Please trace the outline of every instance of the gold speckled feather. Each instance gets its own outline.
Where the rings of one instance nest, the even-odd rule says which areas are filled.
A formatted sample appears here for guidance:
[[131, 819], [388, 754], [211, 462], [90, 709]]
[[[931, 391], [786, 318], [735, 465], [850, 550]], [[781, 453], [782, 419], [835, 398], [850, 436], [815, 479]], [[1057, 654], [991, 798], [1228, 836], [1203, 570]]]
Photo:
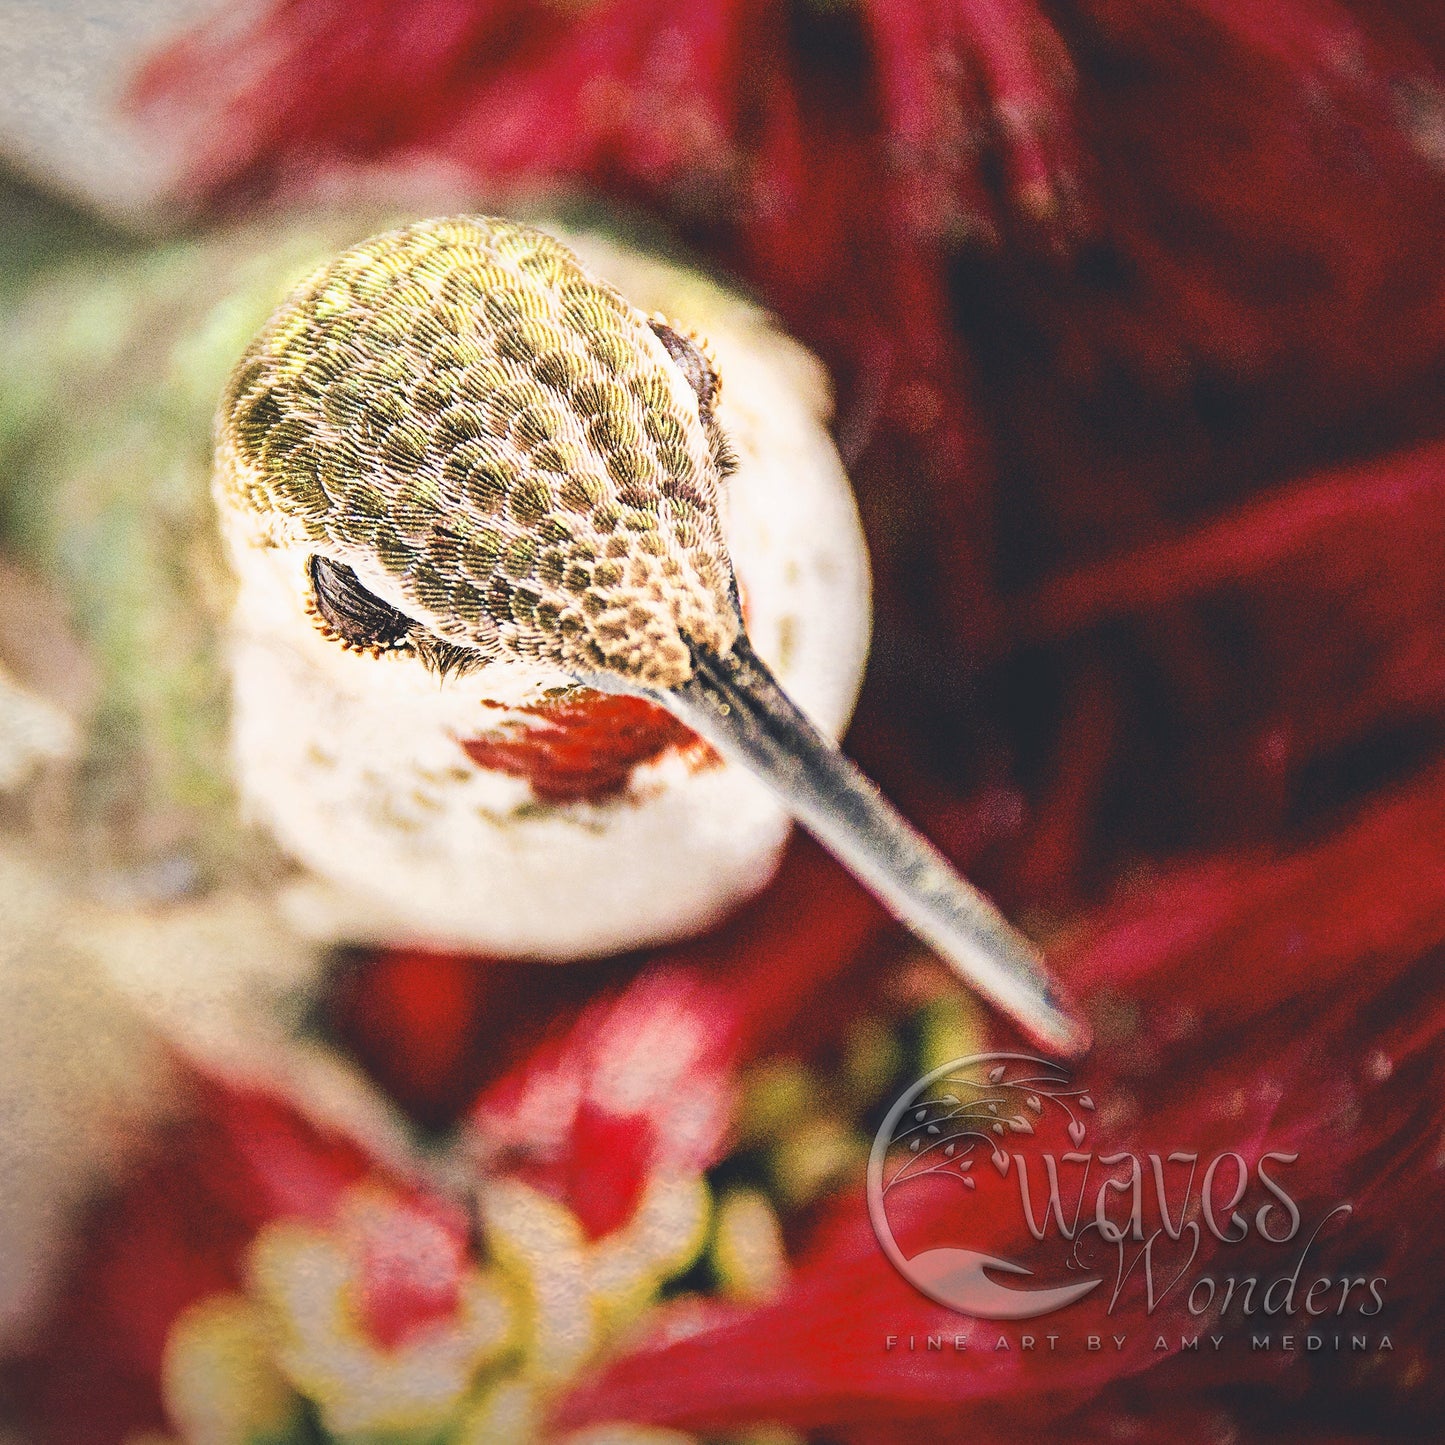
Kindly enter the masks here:
[[219, 423], [219, 487], [290, 541], [307, 539], [358, 571], [382, 567], [408, 610], [440, 636], [488, 656], [511, 655], [584, 673], [606, 670], [647, 686], [670, 688], [688, 679], [693, 647], [725, 654], [737, 630], [716, 495], [723, 445], [705, 391], [694, 390], [666, 347], [673, 336], [587, 272], [565, 245], [538, 231], [509, 221], [464, 217], [421, 222], [374, 238], [342, 254], [295, 290], [246, 352], [227, 389]]

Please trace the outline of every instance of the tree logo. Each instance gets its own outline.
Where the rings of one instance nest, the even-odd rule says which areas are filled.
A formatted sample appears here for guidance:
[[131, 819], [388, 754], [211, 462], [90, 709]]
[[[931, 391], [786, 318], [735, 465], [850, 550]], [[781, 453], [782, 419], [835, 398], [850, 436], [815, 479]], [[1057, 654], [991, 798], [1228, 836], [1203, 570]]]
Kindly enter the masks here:
[[933, 1190], [946, 1183], [968, 1197], [978, 1193], [979, 1177], [993, 1170], [1002, 1181], [1014, 1170], [1031, 1234], [1041, 1240], [1048, 1225], [1048, 1205], [1040, 1228], [1030, 1210], [1026, 1159], [1009, 1147], [1058, 1129], [1076, 1152], [1083, 1146], [1094, 1102], [1085, 1089], [1074, 1087], [1066, 1070], [1049, 1061], [1022, 1054], [989, 1053], [953, 1061], [916, 1082], [895, 1103], [879, 1127], [870, 1156], [866, 1185], [871, 1222], [882, 1250], [901, 1275], [924, 1296], [963, 1314], [990, 1320], [1025, 1320], [1057, 1311], [1091, 1293], [1103, 1280], [1098, 1275], [1045, 1287], [1006, 1284], [993, 1275], [1031, 1278], [1035, 1271], [1014, 1260], [952, 1244], [927, 1247], [906, 1255], [895, 1236], [889, 1209], [906, 1210], [906, 1197], [928, 1181]]

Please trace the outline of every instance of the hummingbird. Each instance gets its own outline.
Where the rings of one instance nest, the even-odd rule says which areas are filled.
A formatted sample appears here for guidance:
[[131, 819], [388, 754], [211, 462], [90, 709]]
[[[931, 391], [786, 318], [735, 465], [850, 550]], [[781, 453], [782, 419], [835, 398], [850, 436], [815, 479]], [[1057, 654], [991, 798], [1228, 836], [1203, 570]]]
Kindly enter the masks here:
[[[967, 981], [1052, 1053], [1078, 1054], [1088, 1039], [1027, 941], [880, 794], [834, 743], [853, 704], [867, 643], [867, 569], [845, 475], [825, 432], [816, 364], [747, 303], [688, 268], [556, 226], [461, 214], [397, 225], [335, 249], [336, 226], [303, 228], [261, 262], [234, 236], [212, 259], [233, 280], [179, 346], [201, 381], [245, 319], [255, 330], [224, 384], [213, 430], [212, 525], [195, 529], [194, 465], [172, 466], [155, 482], [187, 520], [182, 555], [146, 574], [172, 590], [172, 636], [151, 637], [127, 666], [176, 671], [166, 647], [182, 643], [176, 690], [194, 686], [194, 653], [223, 673], [228, 778], [219, 785], [305, 875], [287, 884], [293, 918], [322, 940], [403, 942], [553, 961], [610, 953], [700, 931], [767, 883], [795, 818]], [[90, 497], [87, 516], [13, 505], [6, 532], [64, 555], [66, 526], [106, 530]], [[168, 542], [150, 520], [109, 530], [153, 555]], [[195, 716], [177, 724], [212, 736], [218, 708], [207, 683]], [[116, 629], [92, 577], [92, 631]], [[152, 321], [161, 332], [176, 322], [161, 295]]]

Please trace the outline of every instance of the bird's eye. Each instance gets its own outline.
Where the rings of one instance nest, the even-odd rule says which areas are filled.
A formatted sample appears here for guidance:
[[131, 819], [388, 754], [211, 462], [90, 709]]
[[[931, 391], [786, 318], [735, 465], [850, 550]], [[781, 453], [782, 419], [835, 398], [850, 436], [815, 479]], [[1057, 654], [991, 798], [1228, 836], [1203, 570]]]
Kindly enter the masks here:
[[395, 649], [407, 644], [414, 623], [399, 611], [366, 590], [350, 567], [319, 556], [311, 556], [308, 565], [315, 612], [323, 627], [347, 647], [363, 650]]
[[720, 380], [710, 360], [703, 350], [692, 340], [661, 321], [654, 320], [649, 322], [650, 327], [688, 381], [698, 398], [699, 410], [705, 422], [710, 418], [720, 392]]

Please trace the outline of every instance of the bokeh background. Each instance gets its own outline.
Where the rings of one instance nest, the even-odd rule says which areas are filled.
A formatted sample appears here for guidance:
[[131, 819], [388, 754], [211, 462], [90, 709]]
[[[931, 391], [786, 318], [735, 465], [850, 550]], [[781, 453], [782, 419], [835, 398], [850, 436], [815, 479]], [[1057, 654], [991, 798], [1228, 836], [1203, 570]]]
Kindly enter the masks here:
[[[869, 1234], [859, 1188], [861, 1148], [895, 1087], [951, 1055], [1018, 1042], [974, 1010], [815, 849], [799, 842], [769, 895], [712, 938], [659, 955], [549, 973], [406, 953], [341, 959], [297, 1027], [367, 1081], [394, 1122], [391, 1153], [307, 1121], [284, 1098], [184, 1063], [180, 1121], [146, 1122], [110, 1188], [67, 1222], [56, 1282], [13, 1329], [11, 1396], [26, 1436], [71, 1441], [560, 1438], [602, 1422], [736, 1440], [1428, 1440], [1438, 1433], [1445, 1140], [1445, 580], [1445, 19], [1430, 0], [380, 0], [46, 7], [9, 0], [0, 9], [3, 290], [20, 298], [60, 259], [113, 272], [193, 238], [374, 197], [471, 196], [592, 216], [734, 279], [819, 353], [837, 388], [836, 435], [856, 488], [876, 572], [876, 646], [850, 748], [912, 815], [1044, 942], [1096, 1025], [1087, 1076], [1119, 1146], [1296, 1151], [1306, 1213], [1353, 1201], [1333, 1270], [1388, 1278], [1389, 1352], [1180, 1354], [1178, 1321], [1109, 1355], [898, 1360], [880, 1337], [955, 1327], [893, 1276]], [[706, 1190], [712, 1221], [658, 1249], [571, 1357], [485, 1343], [464, 1284], [500, 1268], [581, 1304], [600, 1255], [681, 1179]], [[287, 1279], [316, 1276], [324, 1259], [357, 1309], [352, 1337], [275, 1364], [274, 1321], [306, 1312]], [[676, 1066], [625, 1111], [555, 1082], [624, 1067], [657, 1040]], [[405, 1419], [407, 1349], [448, 1328], [455, 1389]], [[441, 1152], [490, 1181], [480, 1232], [414, 1165]], [[389, 1403], [348, 1415], [359, 1358]], [[527, 1132], [539, 1090], [557, 1109], [545, 1142]], [[536, 1283], [565, 1258], [571, 1283]]]

